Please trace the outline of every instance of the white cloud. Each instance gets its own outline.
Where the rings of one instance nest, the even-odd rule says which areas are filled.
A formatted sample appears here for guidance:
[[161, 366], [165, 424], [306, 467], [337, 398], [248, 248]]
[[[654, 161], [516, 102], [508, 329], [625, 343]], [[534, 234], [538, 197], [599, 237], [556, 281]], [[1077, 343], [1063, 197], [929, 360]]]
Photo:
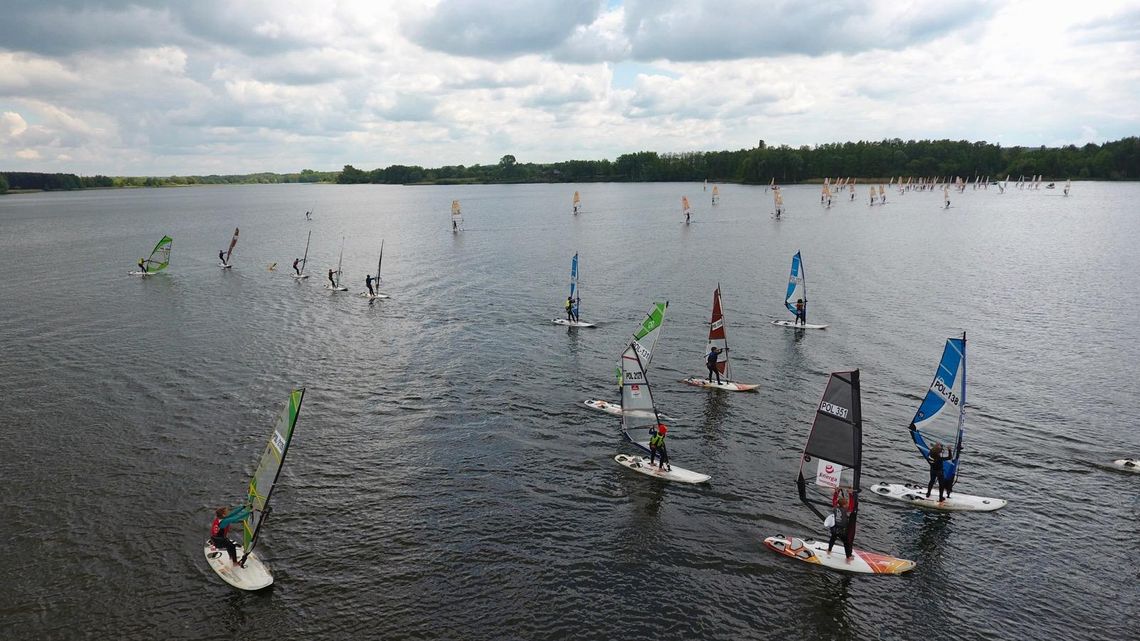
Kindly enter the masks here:
[[344, 0], [330, 6], [290, 0], [243, 3], [154, 1], [142, 6], [117, 0], [23, 1], [0, 25], [0, 159], [7, 167], [88, 173], [153, 174], [334, 169], [348, 163], [367, 168], [397, 163], [426, 165], [492, 163], [508, 152], [525, 162], [608, 157], [648, 148], [661, 152], [749, 147], [759, 139], [792, 145], [886, 137], [987, 139], [1008, 145], [1100, 141], [1138, 133], [1140, 11], [1125, 1], [1086, 0], [1076, 21], [1069, 4], [1060, 2], [954, 0], [947, 3], [871, 0], [818, 4], [687, 0], [572, 1]]

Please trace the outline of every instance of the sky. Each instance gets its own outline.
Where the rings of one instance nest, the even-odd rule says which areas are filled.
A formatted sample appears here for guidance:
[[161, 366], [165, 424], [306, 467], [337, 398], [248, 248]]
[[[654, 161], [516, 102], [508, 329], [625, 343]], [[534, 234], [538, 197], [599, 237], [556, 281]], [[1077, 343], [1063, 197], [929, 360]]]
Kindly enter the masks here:
[[325, 2], [285, 0], [5, 0], [0, 14], [0, 170], [117, 175], [170, 175], [337, 170], [348, 163], [365, 170], [394, 164], [443, 165], [493, 164], [508, 153], [525, 162], [610, 158], [638, 151], [678, 152], [750, 148], [759, 142], [797, 146], [883, 138], [982, 140], [1007, 146], [1085, 144], [1140, 134], [1140, 0], [1027, 1], [969, 0], [764, 0], [341, 0]]

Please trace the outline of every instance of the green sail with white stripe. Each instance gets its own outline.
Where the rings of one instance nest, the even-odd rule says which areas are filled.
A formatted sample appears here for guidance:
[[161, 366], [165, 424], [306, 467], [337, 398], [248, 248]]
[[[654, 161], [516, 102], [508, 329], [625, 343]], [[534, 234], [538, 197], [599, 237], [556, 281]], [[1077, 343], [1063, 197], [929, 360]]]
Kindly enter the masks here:
[[167, 268], [169, 264], [172, 244], [172, 238], [168, 236], [164, 236], [155, 246], [148, 258], [144, 259], [144, 271], [147, 273], [157, 273]]
[[251, 553], [255, 545], [263, 523], [268, 513], [268, 505], [271, 493], [276, 483], [288, 449], [298, 417], [305, 390], [301, 388], [292, 391], [287, 404], [279, 415], [271, 437], [264, 450], [249, 485], [246, 504], [252, 508], [250, 515], [243, 521], [243, 549], [246, 557]]

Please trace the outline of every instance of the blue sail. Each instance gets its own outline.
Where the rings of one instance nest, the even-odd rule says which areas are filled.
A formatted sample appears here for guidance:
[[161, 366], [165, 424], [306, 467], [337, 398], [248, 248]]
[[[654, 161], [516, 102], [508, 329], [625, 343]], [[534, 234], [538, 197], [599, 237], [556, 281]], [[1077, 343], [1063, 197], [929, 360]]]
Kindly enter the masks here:
[[572, 312], [576, 319], [579, 313], [580, 295], [578, 288], [578, 265], [579, 257], [576, 252], [572, 259], [570, 274], [570, 297], [573, 301]]
[[802, 299], [806, 303], [806, 285], [800, 252], [797, 252], [792, 259], [791, 269], [785, 299], [785, 304], [788, 310], [794, 315], [796, 315], [796, 301]]
[[[929, 460], [931, 446], [936, 442], [942, 443], [943, 447], [952, 449], [951, 457], [943, 463], [944, 478], [948, 481], [953, 481], [957, 471], [965, 426], [965, 353], [966, 341], [965, 334], [960, 338], [948, 338], [940, 361], [932, 382], [910, 425], [912, 438], [923, 457]], [[935, 420], [948, 408], [957, 411], [956, 422]]]

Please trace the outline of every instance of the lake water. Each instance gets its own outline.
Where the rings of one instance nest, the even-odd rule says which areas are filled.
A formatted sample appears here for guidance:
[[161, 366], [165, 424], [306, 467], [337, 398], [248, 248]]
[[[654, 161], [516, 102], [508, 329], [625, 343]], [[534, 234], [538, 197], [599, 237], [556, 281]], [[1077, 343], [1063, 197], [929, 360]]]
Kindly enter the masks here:
[[[715, 208], [700, 184], [608, 184], [433, 187], [286, 185], [43, 193], [0, 198], [0, 388], [5, 392], [0, 424], [1, 515], [8, 551], [0, 562], [0, 636], [10, 639], [141, 638], [190, 639], [697, 639], [1134, 638], [1140, 603], [1135, 545], [1140, 536], [1140, 477], [1106, 469], [1112, 459], [1140, 455], [1135, 365], [1140, 359], [1139, 184], [1076, 183], [1070, 198], [1057, 191], [966, 191], [942, 211], [942, 193], [890, 193], [888, 206], [868, 208], [865, 193], [821, 210], [816, 186], [786, 188], [784, 219], [776, 221], [765, 188], [725, 185]], [[861, 368], [864, 427], [864, 489], [877, 480], [924, 482], [927, 474], [906, 429], [948, 337], [966, 330], [969, 338], [969, 429], [957, 491], [1007, 498], [1011, 504], [993, 514], [929, 514], [863, 494], [857, 546], [915, 560], [918, 568], [904, 577], [848, 577], [789, 560], [763, 548], [771, 534], [826, 536], [817, 519], [797, 501], [796, 464], [829, 371]], [[234, 591], [209, 570], [201, 554], [213, 506], [238, 503], [290, 387], [307, 386], [304, 407], [258, 552], [274, 569], [275, 587], [257, 594]], [[670, 453], [675, 463], [713, 476], [705, 486], [667, 484], [628, 472], [612, 461], [624, 451], [616, 419], [581, 407], [586, 397], [617, 399], [612, 376], [620, 351], [653, 300], [671, 303], [649, 375], [659, 407], [671, 416]], [[759, 394], [715, 393], [682, 385], [680, 378], [701, 374], [712, 291], [721, 284], [736, 378], [761, 385]], [[769, 323], [790, 316], [781, 306], [791, 255], [803, 253], [814, 321], [831, 328], [799, 335]], [[562, 314], [570, 257], [581, 252], [583, 316], [599, 328], [568, 331], [549, 322]], [[126, 275], [164, 233], [174, 238], [171, 269], [147, 280]], [[384, 240], [385, 302], [358, 298]], [[337, 259], [343, 237], [347, 295], [322, 288], [324, 273]], [[311, 229], [310, 280], [298, 283], [287, 275]], [[232, 271], [219, 270], [215, 256], [240, 226]], [[449, 232], [450, 200], [462, 201], [466, 231]], [[681, 225], [680, 196], [693, 201], [693, 224]], [[584, 214], [569, 214], [574, 189], [582, 193]]]

